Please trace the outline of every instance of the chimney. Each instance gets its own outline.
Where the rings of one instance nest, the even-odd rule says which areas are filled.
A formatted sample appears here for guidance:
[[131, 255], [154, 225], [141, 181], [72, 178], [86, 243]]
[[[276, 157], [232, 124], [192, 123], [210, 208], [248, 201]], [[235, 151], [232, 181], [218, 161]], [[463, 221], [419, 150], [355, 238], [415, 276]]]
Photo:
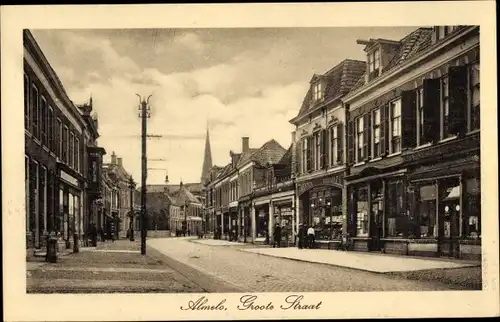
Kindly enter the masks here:
[[249, 137], [242, 137], [242, 153], [248, 152], [249, 150]]
[[123, 158], [119, 157], [118, 156], [117, 161], [118, 166], [120, 166], [121, 168], [122, 164], [122, 159]]
[[117, 162], [116, 158], [117, 158], [115, 153], [113, 150], [111, 157], [111, 164], [116, 164]]

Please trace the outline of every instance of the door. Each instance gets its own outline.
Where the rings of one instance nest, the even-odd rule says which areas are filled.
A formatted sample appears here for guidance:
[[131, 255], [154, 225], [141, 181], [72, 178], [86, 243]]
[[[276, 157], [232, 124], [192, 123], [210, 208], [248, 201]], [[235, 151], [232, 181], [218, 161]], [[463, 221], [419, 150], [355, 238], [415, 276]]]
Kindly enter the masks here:
[[382, 182], [376, 181], [371, 183], [370, 214], [370, 226], [369, 224], [370, 230], [369, 235], [371, 238], [370, 251], [380, 251], [382, 247], [381, 240], [383, 236], [382, 228], [383, 218], [383, 189]]
[[441, 191], [439, 206], [439, 243], [440, 255], [444, 257], [450, 257], [459, 258], [459, 236], [460, 204], [460, 186], [458, 182], [451, 184], [447, 184]]

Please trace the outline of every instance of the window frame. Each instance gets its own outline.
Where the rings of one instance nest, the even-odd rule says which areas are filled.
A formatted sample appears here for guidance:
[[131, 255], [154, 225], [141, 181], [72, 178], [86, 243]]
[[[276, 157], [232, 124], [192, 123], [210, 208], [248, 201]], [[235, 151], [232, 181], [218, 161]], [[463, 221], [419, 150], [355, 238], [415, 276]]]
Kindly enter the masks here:
[[80, 142], [79, 138], [75, 135], [75, 148], [74, 146], [75, 152], [75, 170], [79, 173], [81, 172], [80, 161]]
[[317, 82], [313, 84], [313, 101], [315, 102], [319, 101], [323, 99], [323, 85], [321, 81], [317, 81]]
[[48, 148], [48, 137], [47, 132], [48, 118], [46, 114], [48, 113], [48, 104], [47, 100], [43, 94], [40, 97], [40, 138], [42, 145]]
[[40, 140], [40, 124], [39, 119], [40, 121], [40, 115], [39, 111], [40, 107], [39, 96], [39, 92], [38, 88], [35, 83], [31, 83], [31, 98], [30, 102], [32, 107], [33, 117], [33, 125], [32, 123], [33, 129], [32, 134], [34, 135], [36, 139]]
[[54, 151], [54, 143], [55, 139], [54, 138], [54, 111], [52, 106], [48, 104], [48, 124], [47, 131], [48, 147], [50, 151]]
[[[368, 70], [369, 80], [371, 80], [379, 76], [380, 76], [381, 68], [381, 48], [377, 47], [367, 54], [367, 60]], [[376, 71], [376, 75], [374, 74]]]
[[[449, 134], [449, 126], [450, 120], [448, 119], [450, 116], [450, 99], [449, 95], [450, 91], [449, 84], [449, 78], [447, 73], [440, 78], [440, 139], [443, 140], [453, 137], [453, 135]], [[447, 115], [444, 115], [447, 107]], [[444, 92], [446, 88], [446, 93]]]
[[30, 118], [31, 114], [30, 109], [30, 93], [31, 95], [30, 88], [30, 82], [29, 77], [25, 72], [24, 75], [24, 106], [25, 112], [24, 110], [25, 124], [25, 130], [27, 130], [30, 134], [31, 132], [31, 125]]
[[[381, 155], [381, 108], [379, 107], [371, 111], [371, 115], [370, 116], [372, 119], [371, 123], [372, 125], [371, 145], [372, 145], [371, 151], [373, 159], [380, 157]], [[378, 129], [378, 142], [376, 142], [376, 135]], [[376, 122], [377, 120], [376, 115], [378, 115], [378, 123]]]
[[425, 118], [424, 111], [424, 104], [423, 99], [424, 91], [423, 86], [421, 86], [415, 89], [416, 93], [416, 109], [417, 107], [416, 115], [416, 137], [417, 135], [416, 145], [419, 146], [426, 144], [428, 142], [424, 142], [424, 130], [425, 126], [424, 122]]
[[[69, 136], [70, 136], [69, 132], [69, 127], [66, 125], [63, 126], [62, 145], [62, 162], [66, 164], [69, 164]], [[66, 138], [66, 140], [63, 139]]]
[[63, 129], [64, 131], [63, 124], [61, 118], [57, 117], [56, 121], [58, 129], [57, 146], [57, 157], [61, 159], [62, 161], [62, 156], [63, 138]]
[[364, 115], [361, 115], [355, 119], [356, 135], [355, 140], [356, 162], [361, 162], [365, 156], [363, 155], [364, 149]]
[[321, 144], [322, 146], [321, 137], [321, 130], [318, 130], [313, 133], [313, 145], [314, 143], [313, 150], [314, 154], [313, 152], [314, 157], [312, 161], [314, 164], [313, 170], [317, 170], [321, 169]]
[[[389, 153], [392, 154], [401, 152], [402, 148], [402, 115], [401, 111], [402, 107], [402, 101], [400, 97], [389, 102], [389, 118], [390, 122], [389, 134], [390, 138], [389, 143]], [[394, 136], [394, 125], [397, 118], [398, 122], [398, 136]], [[399, 101], [399, 115], [394, 116], [394, 107]], [[395, 145], [398, 141], [398, 148], [396, 152]]]
[[338, 133], [337, 129], [338, 124], [333, 124], [328, 128], [329, 136], [329, 150], [330, 148], [329, 155], [329, 161], [330, 167], [333, 167], [337, 165], [337, 159], [338, 141], [339, 143], [338, 137]]
[[25, 154], [25, 195], [26, 227], [26, 231], [29, 232], [30, 230], [30, 195], [30, 173], [31, 161], [29, 156]]
[[302, 140], [302, 172], [303, 174], [307, 173], [307, 158], [308, 148], [307, 144], [308, 140], [307, 137], [303, 137]]

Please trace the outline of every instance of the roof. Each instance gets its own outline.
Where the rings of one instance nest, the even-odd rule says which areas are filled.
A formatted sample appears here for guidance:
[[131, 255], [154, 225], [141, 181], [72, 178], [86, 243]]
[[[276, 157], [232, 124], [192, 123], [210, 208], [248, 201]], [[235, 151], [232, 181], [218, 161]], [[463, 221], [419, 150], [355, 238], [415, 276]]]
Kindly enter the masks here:
[[176, 200], [176, 204], [178, 205], [182, 205], [186, 203], [201, 203], [201, 201], [192, 194], [187, 187], [183, 186], [179, 189], [179, 190], [173, 193], [171, 193], [172, 197]]
[[246, 163], [251, 159], [252, 155], [259, 151], [259, 149], [254, 148], [250, 148], [248, 151], [244, 152], [242, 152], [237, 165], [238, 166], [242, 165]]
[[[356, 60], [346, 59], [331, 69], [323, 75], [314, 75], [311, 81], [313, 81], [317, 78], [320, 77], [326, 80], [326, 84], [324, 96], [324, 101], [326, 102], [344, 95], [349, 92], [359, 79], [365, 72], [366, 66], [366, 62]], [[312, 88], [309, 88], [298, 114], [297, 118], [306, 114], [315, 106], [312, 103]]]
[[[399, 41], [400, 45], [396, 52], [395, 56], [389, 62], [382, 70], [382, 74], [386, 73], [394, 68], [403, 64], [411, 58], [430, 46], [431, 46], [431, 41], [433, 29], [431, 28], [419, 28], [406, 36]], [[361, 87], [365, 84], [365, 79], [364, 74], [362, 78], [361, 76], [353, 87], [352, 86], [351, 92], [353, 92]]]
[[278, 163], [283, 157], [287, 150], [280, 145], [276, 140], [272, 139], [267, 142], [256, 152], [251, 156], [251, 160], [261, 165]]

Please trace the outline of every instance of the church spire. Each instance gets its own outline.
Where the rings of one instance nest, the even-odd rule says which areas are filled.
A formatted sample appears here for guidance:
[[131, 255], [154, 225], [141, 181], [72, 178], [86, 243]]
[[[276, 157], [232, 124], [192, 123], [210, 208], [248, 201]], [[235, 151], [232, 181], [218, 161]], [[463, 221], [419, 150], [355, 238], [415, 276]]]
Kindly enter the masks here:
[[201, 183], [203, 183], [205, 179], [208, 175], [210, 170], [212, 167], [212, 158], [210, 142], [209, 133], [209, 128], [208, 119], [207, 121], [207, 126], [206, 137], [204, 155], [201, 177]]

